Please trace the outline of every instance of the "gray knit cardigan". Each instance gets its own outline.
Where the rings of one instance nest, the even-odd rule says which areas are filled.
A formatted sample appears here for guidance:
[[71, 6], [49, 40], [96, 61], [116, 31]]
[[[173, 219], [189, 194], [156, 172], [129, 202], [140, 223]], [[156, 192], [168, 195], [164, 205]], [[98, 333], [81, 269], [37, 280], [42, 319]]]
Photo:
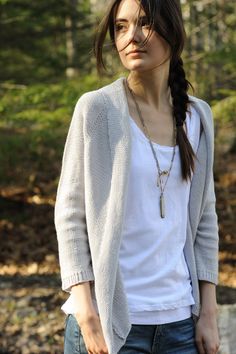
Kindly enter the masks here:
[[[124, 343], [131, 328], [126, 297], [119, 265], [119, 251], [121, 239], [127, 189], [128, 174], [131, 155], [131, 136], [129, 122], [129, 111], [124, 84], [125, 77], [122, 77], [99, 89], [85, 93], [79, 99], [75, 107], [65, 145], [55, 207], [55, 224], [57, 235], [62, 283], [62, 289], [69, 292], [72, 285], [85, 281], [91, 281], [92, 296], [96, 302], [106, 343], [110, 354], [116, 354]], [[213, 172], [214, 133], [212, 113], [208, 104], [204, 101], [193, 96], [189, 96], [201, 117], [202, 129], [197, 155], [196, 166], [191, 185], [188, 213], [187, 236], [184, 252], [191, 278], [193, 296], [196, 304], [192, 306], [192, 313], [195, 320], [199, 316], [200, 306], [199, 285], [198, 280], [204, 280], [217, 284], [218, 280], [218, 225], [215, 207], [215, 197]]]

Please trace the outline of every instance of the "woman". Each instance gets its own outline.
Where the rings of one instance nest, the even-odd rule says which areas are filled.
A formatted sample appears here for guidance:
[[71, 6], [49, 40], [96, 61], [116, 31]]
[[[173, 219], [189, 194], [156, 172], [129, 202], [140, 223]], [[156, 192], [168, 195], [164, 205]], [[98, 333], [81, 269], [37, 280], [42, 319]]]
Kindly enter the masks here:
[[113, 1], [102, 22], [95, 44], [95, 52], [99, 72], [103, 66], [102, 50], [107, 31], [124, 67], [129, 71], [128, 78], [122, 77], [101, 89], [85, 93], [78, 101], [74, 111], [65, 146], [55, 208], [55, 224], [57, 233], [62, 282], [62, 289], [72, 294], [62, 308], [68, 315], [66, 321], [64, 353], [107, 353], [111, 354], [158, 353], [185, 353], [216, 354], [219, 346], [217, 326], [217, 309], [215, 289], [218, 267], [218, 234], [213, 175], [213, 121], [210, 107], [206, 102], [187, 94], [189, 83], [186, 79], [181, 56], [185, 37], [179, 0], [141, 0]]

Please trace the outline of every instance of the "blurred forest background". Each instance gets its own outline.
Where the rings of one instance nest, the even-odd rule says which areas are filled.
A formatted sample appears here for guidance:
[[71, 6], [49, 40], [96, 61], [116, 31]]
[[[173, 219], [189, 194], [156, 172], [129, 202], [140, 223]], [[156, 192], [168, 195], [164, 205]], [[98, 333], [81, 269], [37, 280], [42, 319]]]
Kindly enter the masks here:
[[[102, 79], [97, 76], [92, 47], [94, 35], [107, 3], [94, 0], [42, 0], [38, 1], [18, 0], [0, 0], [0, 179], [0, 353], [62, 353], [64, 317], [59, 307], [68, 296], [60, 290], [56, 235], [53, 220], [53, 210], [65, 139], [75, 104], [82, 93], [102, 86], [126, 74], [107, 38], [106, 55], [107, 73]], [[235, 0], [191, 0], [182, 2], [187, 39], [183, 57], [188, 78], [195, 88], [195, 92], [188, 92], [207, 101], [213, 109], [215, 124], [215, 181], [220, 234], [220, 274], [217, 295], [219, 304], [236, 303], [236, 274], [235, 267], [236, 251], [235, 238], [236, 220], [235, 216], [236, 204], [236, 28]]]

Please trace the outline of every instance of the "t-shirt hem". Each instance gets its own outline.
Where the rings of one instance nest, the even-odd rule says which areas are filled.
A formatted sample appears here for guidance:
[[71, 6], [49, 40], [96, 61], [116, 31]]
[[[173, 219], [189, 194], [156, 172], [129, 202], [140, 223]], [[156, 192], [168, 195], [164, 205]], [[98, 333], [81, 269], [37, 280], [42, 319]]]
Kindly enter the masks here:
[[192, 316], [191, 308], [190, 304], [189, 306], [186, 306], [175, 309], [158, 311], [143, 311], [134, 313], [130, 312], [129, 316], [132, 324], [154, 324], [158, 325], [163, 324], [170, 323], [183, 320], [188, 318]]

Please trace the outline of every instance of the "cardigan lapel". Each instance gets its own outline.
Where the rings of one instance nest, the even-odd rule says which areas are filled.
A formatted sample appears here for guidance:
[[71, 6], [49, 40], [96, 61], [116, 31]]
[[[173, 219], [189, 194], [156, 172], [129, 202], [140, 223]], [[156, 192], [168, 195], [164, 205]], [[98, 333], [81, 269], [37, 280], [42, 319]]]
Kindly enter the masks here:
[[[123, 221], [123, 216], [127, 194], [128, 181], [131, 156], [131, 143], [132, 145], [131, 130], [129, 120], [129, 111], [128, 104], [123, 83], [124, 78], [122, 77], [111, 84], [107, 86], [109, 93], [109, 107], [113, 107], [107, 112], [108, 130], [110, 150], [111, 154], [113, 179], [112, 184], [116, 191], [117, 198], [116, 203], [117, 216], [122, 216], [121, 221]], [[106, 86], [102, 89], [106, 90]]]
[[[125, 210], [126, 206], [128, 181], [131, 153], [131, 135], [129, 123], [129, 115], [128, 106], [122, 83], [122, 77], [111, 84], [102, 88], [107, 105], [110, 109], [107, 110], [108, 135], [111, 157], [111, 166], [112, 170], [111, 189], [110, 193], [113, 197], [112, 202], [109, 206], [108, 215], [108, 221], [105, 226], [106, 238], [106, 245], [105, 250], [100, 258], [100, 263], [98, 269], [102, 269], [106, 276], [105, 283], [103, 275], [97, 274], [96, 291], [97, 297], [99, 294], [99, 289], [102, 287], [104, 291], [103, 298], [99, 299], [99, 311], [106, 313], [110, 321], [112, 319], [112, 326], [118, 337], [125, 338], [130, 330], [131, 326], [128, 313], [128, 305], [119, 265], [119, 252], [121, 241]], [[112, 302], [112, 307], [108, 308], [107, 303], [109, 303], [111, 294], [115, 293]], [[103, 327], [105, 328], [109, 325], [103, 322]], [[119, 307], [122, 302], [122, 309]]]

